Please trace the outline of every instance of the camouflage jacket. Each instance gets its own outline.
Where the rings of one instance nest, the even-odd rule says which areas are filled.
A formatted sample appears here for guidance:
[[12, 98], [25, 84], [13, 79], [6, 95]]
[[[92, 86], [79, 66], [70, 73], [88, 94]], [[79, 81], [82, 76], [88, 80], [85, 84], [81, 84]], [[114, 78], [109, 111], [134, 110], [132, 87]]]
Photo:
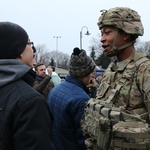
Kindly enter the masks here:
[[117, 65], [117, 62], [115, 61], [111, 63], [105, 72], [102, 80], [97, 92], [97, 99], [105, 101], [113, 94], [115, 88], [116, 89], [122, 80], [123, 78], [123, 85], [120, 89], [116, 96], [115, 96], [113, 100], [113, 104], [118, 107], [122, 108], [125, 111], [135, 113], [140, 115], [142, 119], [143, 119], [149, 122], [150, 118], [150, 60], [140, 52], [135, 52], [135, 54], [131, 57]]

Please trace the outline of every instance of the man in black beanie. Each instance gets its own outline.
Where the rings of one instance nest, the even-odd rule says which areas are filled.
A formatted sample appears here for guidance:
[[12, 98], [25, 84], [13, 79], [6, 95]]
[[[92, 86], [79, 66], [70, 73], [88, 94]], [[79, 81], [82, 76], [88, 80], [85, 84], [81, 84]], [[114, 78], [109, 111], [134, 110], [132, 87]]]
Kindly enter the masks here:
[[86, 87], [94, 76], [95, 62], [88, 56], [87, 55], [85, 50], [81, 50], [78, 48], [74, 48], [73, 52], [70, 59], [69, 70], [69, 74], [66, 78], [64, 82], [61, 83], [52, 89], [49, 94], [48, 99], [49, 106], [51, 110], [52, 114], [54, 118], [53, 128], [52, 132], [54, 143], [56, 150], [86, 150], [86, 146], [85, 145], [84, 140], [80, 126], [80, 122], [82, 115], [84, 111], [85, 104], [90, 98]]
[[35, 73], [32, 69], [33, 65], [33, 52], [35, 49], [31, 47], [34, 42], [30, 42], [28, 35], [24, 29], [18, 25], [10, 22], [0, 22], [0, 149], [3, 150], [28, 150], [26, 149], [33, 150], [53, 150], [53, 145], [51, 141], [51, 114], [45, 99], [39, 93], [34, 90], [31, 86], [35, 79]]

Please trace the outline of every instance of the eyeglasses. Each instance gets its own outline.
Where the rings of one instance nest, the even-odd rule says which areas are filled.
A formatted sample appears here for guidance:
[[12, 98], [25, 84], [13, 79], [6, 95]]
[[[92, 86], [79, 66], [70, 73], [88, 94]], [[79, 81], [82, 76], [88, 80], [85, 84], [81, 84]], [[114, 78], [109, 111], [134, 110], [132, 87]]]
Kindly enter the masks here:
[[31, 46], [33, 50], [33, 53], [36, 53], [36, 48], [34, 47], [34, 43], [32, 42], [27, 42], [27, 44]]
[[34, 43], [32, 42], [27, 42], [28, 45], [34, 46]]

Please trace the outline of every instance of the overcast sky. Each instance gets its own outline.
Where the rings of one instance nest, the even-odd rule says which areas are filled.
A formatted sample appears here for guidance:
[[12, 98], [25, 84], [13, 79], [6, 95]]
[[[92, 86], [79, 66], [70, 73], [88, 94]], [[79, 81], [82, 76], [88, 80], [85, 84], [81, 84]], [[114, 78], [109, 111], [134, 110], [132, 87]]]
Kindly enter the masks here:
[[83, 33], [82, 44], [82, 48], [86, 50], [89, 55], [89, 47], [91, 43], [92, 38], [98, 38], [98, 34], [100, 34], [97, 24], [98, 19], [100, 15], [100, 10], [105, 9], [116, 7], [129, 7], [137, 11], [140, 15], [143, 23], [144, 29], [144, 36], [140, 38], [142, 42], [143, 41], [150, 41], [150, 16], [149, 0], [143, 0], [145, 1], [139, 0], [2, 0], [0, 6], [0, 21], [10, 21], [18, 24], [22, 26], [26, 30], [29, 35], [31, 40], [35, 43], [35, 46], [39, 44], [45, 44], [48, 51], [56, 50], [56, 38], [53, 38], [53, 36], [61, 36], [61, 38], [58, 38], [58, 51], [66, 53], [70, 55], [74, 47], [80, 47], [80, 31], [83, 26], [87, 26], [89, 31], [92, 34], [89, 36], [83, 35], [87, 32], [86, 28], [83, 28], [82, 33]]

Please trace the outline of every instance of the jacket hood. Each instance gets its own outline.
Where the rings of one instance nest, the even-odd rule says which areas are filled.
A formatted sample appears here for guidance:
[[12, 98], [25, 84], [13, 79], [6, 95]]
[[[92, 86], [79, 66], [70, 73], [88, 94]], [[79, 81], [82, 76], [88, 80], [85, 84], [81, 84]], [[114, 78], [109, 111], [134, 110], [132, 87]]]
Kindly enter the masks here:
[[16, 59], [0, 59], [0, 87], [1, 87], [9, 83], [17, 80], [23, 77], [31, 68], [32, 67], [30, 67]]

